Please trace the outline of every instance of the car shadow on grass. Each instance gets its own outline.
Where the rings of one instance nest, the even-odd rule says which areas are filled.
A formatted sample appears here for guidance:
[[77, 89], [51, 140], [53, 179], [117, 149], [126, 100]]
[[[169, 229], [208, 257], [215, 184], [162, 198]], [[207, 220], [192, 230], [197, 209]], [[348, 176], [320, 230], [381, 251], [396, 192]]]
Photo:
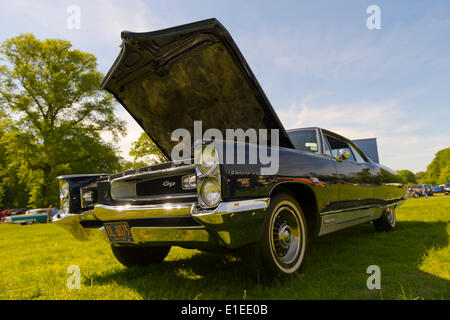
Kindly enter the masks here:
[[380, 299], [379, 293], [366, 287], [367, 274], [366, 270], [369, 265], [379, 265], [382, 273], [382, 287], [385, 299], [400, 298], [401, 288], [411, 289], [412, 295], [429, 299], [449, 299], [450, 281], [420, 269], [423, 260], [431, 249], [438, 250], [449, 246], [445, 222], [400, 221], [395, 232], [376, 233], [371, 225], [362, 225], [318, 238], [312, 243], [303, 268], [300, 274], [289, 279], [263, 284], [251, 277], [240, 259], [235, 256], [197, 252], [190, 257], [175, 260], [169, 255], [168, 260], [158, 265], [129, 268], [116, 267], [111, 273], [93, 274], [85, 280], [86, 284], [104, 285], [110, 283], [131, 288], [141, 295], [143, 299], [243, 299], [247, 298], [256, 299]]

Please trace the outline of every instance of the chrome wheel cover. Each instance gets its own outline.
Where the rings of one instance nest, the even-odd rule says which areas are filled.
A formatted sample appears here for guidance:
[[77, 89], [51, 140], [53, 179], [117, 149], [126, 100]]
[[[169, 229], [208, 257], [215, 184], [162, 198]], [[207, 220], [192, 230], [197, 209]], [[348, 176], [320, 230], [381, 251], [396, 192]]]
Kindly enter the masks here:
[[301, 263], [302, 262], [305, 249], [306, 234], [303, 220], [299, 218], [300, 214], [293, 204], [288, 201], [282, 201], [276, 208], [271, 220], [270, 229], [271, 253], [275, 262], [282, 271], [286, 273], [291, 273], [296, 271]]
[[395, 211], [395, 207], [391, 206], [393, 207], [388, 208], [387, 211], [387, 216], [389, 223], [392, 227], [394, 227], [396, 223]]

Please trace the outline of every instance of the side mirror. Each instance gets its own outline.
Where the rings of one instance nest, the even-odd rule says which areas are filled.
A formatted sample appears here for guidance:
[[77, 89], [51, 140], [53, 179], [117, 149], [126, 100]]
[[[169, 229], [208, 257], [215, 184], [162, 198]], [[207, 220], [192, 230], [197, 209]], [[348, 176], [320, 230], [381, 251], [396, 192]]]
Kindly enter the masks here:
[[341, 162], [342, 161], [348, 159], [350, 157], [350, 153], [349, 152], [342, 149], [338, 151], [337, 161]]

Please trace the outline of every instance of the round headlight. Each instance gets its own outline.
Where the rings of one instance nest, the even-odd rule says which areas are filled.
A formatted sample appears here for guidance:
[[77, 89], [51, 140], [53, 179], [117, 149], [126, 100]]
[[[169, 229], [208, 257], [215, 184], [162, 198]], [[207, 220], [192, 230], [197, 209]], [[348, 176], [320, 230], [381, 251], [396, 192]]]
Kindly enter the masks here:
[[201, 163], [199, 167], [202, 173], [205, 174], [209, 174], [214, 173], [218, 165], [218, 156], [215, 149], [211, 146], [207, 146], [203, 149], [202, 154], [202, 156]]
[[60, 188], [60, 198], [61, 200], [65, 199], [69, 197], [69, 186], [68, 182], [63, 180], [61, 183]]
[[202, 199], [205, 204], [212, 207], [218, 204], [220, 200], [220, 186], [219, 182], [215, 179], [207, 179], [207, 180], [203, 182], [200, 190], [201, 196]]

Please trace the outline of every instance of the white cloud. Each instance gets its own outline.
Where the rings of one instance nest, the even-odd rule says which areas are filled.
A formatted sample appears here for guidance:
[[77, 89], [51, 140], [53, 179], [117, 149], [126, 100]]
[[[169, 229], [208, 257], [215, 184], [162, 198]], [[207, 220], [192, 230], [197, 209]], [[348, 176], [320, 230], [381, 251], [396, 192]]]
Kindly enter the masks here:
[[340, 104], [320, 105], [312, 99], [306, 99], [292, 105], [287, 109], [277, 111], [280, 119], [287, 129], [315, 126], [324, 128], [340, 134], [351, 139], [372, 138], [377, 138], [380, 160], [384, 164], [396, 170], [407, 169], [417, 172], [426, 169], [426, 165], [434, 158], [434, 154], [441, 149], [449, 146], [450, 135], [443, 133], [432, 135], [421, 135], [421, 129], [423, 125], [422, 121], [405, 120], [405, 114], [409, 111], [397, 100], [375, 101], [358, 101], [347, 104]]
[[[117, 1], [100, 0], [52, 1], [46, 0], [34, 1], [15, 0], [17, 1], [0, 2], [0, 10], [4, 15], [19, 17], [21, 23], [10, 21], [16, 33], [30, 32], [42, 34], [46, 37], [55, 37], [67, 39], [85, 48], [98, 49], [103, 45], [114, 50], [121, 42], [120, 35], [121, 31], [126, 30], [137, 32], [145, 32], [159, 29], [170, 26], [170, 20], [162, 18], [155, 13], [151, 4], [141, 0]], [[67, 20], [70, 16], [66, 9], [71, 6], [78, 6], [80, 10], [80, 29], [71, 30], [67, 26]]]
[[137, 32], [145, 32], [153, 30], [157, 30], [165, 26], [165, 22], [155, 14], [151, 8], [143, 1], [138, 0], [130, 1], [125, 4], [124, 2], [118, 2], [103, 0], [98, 0], [94, 1], [81, 1], [80, 6], [83, 13], [87, 15], [86, 21], [90, 25], [89, 29], [97, 29], [101, 37], [97, 37], [102, 41], [111, 41], [120, 42], [119, 36], [121, 31], [126, 30]]

